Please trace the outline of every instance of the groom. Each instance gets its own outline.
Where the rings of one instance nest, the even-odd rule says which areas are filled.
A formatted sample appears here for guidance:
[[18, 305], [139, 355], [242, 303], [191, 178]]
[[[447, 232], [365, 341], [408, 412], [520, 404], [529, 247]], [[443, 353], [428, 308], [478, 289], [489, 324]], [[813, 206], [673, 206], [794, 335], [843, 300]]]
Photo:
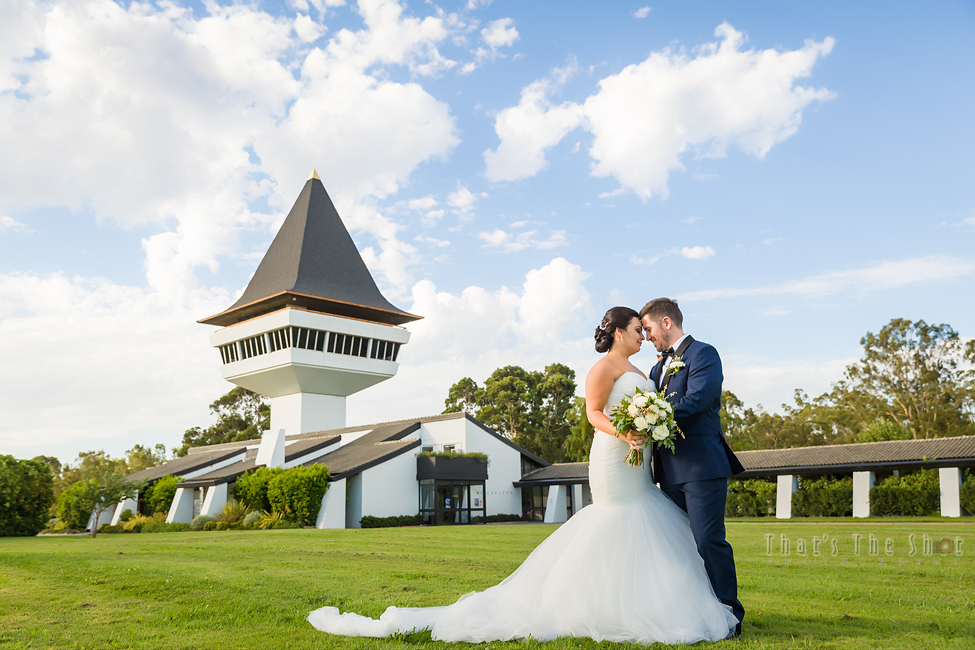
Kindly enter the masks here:
[[737, 596], [737, 581], [732, 547], [725, 539], [724, 517], [728, 478], [745, 470], [724, 440], [719, 415], [721, 390], [723, 378], [720, 357], [713, 346], [695, 340], [682, 331], [683, 317], [676, 302], [667, 298], [659, 298], [646, 303], [640, 314], [646, 337], [663, 356], [651, 371], [650, 378], [674, 406], [675, 419], [685, 437], [675, 439], [675, 453], [663, 452], [655, 445], [653, 452], [653, 480], [659, 484], [662, 491], [687, 513], [695, 540], [715, 593], [719, 600], [730, 607], [738, 620], [735, 635], [740, 635], [744, 610]]

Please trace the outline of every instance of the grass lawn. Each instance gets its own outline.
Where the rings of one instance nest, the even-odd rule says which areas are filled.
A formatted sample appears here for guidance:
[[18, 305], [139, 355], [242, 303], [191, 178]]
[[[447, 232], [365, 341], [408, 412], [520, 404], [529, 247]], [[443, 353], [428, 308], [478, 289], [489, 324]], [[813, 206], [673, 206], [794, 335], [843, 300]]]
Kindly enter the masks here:
[[[355, 648], [458, 647], [418, 638], [383, 640], [332, 637], [315, 631], [304, 620], [310, 610], [327, 604], [377, 617], [387, 605], [412, 606], [448, 604], [467, 591], [485, 589], [507, 576], [556, 527], [541, 525], [493, 525], [483, 526], [322, 531], [296, 530], [103, 535], [98, 537], [0, 538], [0, 648]], [[740, 596], [748, 612], [742, 640], [714, 644], [723, 648], [975, 648], [975, 524], [932, 518], [928, 520], [826, 520], [801, 523], [770, 520], [728, 521], [728, 536], [736, 551]], [[563, 640], [545, 644], [511, 642], [484, 644], [491, 648], [564, 648], [623, 647], [584, 640]], [[924, 555], [923, 535], [933, 540], [962, 538], [960, 553]], [[860, 556], [854, 555], [853, 535], [862, 535]], [[870, 555], [870, 534], [877, 538], [877, 555]], [[909, 555], [912, 533], [918, 548], [915, 558]], [[790, 555], [782, 555], [783, 535]], [[884, 552], [888, 537], [891, 541], [890, 556]], [[807, 555], [796, 555], [803, 544]], [[830, 546], [837, 539], [836, 556]]]

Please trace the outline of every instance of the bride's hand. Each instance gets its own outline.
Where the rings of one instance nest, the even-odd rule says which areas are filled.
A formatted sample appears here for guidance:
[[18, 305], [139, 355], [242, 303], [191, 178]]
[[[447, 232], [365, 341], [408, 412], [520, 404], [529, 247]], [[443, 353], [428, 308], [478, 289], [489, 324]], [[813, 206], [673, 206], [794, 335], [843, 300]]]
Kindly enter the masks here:
[[634, 430], [630, 430], [623, 438], [633, 450], [639, 450], [643, 448], [645, 444], [647, 436], [639, 433]]

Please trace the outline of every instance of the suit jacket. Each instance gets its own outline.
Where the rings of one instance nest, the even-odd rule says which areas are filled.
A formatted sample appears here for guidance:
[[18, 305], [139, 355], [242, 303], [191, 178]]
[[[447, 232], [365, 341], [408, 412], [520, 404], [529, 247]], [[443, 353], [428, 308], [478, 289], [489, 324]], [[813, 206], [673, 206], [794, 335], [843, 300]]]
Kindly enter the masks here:
[[[685, 365], [672, 373], [668, 371], [666, 397], [674, 406], [675, 419], [685, 437], [676, 436], [674, 453], [654, 445], [653, 458], [654, 482], [668, 481], [675, 484], [729, 477], [745, 470], [726, 443], [721, 427], [719, 412], [723, 376], [720, 358], [714, 347], [688, 336], [676, 352]], [[651, 371], [650, 377], [658, 386], [663, 364], [661, 359]]]

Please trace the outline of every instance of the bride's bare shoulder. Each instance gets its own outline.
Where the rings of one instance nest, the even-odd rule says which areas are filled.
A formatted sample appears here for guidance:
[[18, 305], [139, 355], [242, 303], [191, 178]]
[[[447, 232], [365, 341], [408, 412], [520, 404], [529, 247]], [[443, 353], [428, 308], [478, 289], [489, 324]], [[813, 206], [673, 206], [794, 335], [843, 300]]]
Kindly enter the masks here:
[[612, 384], [626, 371], [620, 368], [609, 359], [605, 357], [596, 362], [589, 372], [586, 379], [587, 383], [591, 382], [606, 383]]

